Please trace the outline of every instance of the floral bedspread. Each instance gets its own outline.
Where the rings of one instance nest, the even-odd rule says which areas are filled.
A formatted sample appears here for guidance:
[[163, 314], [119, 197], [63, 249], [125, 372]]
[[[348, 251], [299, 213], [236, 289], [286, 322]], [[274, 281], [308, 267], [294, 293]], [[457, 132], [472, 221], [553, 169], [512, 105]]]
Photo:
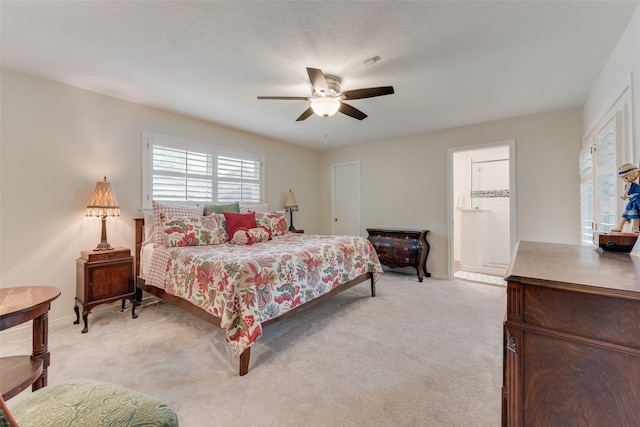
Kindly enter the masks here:
[[221, 319], [221, 326], [225, 331], [226, 339], [237, 355], [253, 344], [262, 334], [261, 323], [284, 314], [290, 310], [324, 294], [366, 272], [373, 272], [376, 281], [382, 271], [376, 252], [367, 239], [353, 236], [331, 236], [288, 233], [270, 241], [244, 246], [228, 244], [155, 249], [146, 283], [163, 289], [168, 293], [185, 299]]

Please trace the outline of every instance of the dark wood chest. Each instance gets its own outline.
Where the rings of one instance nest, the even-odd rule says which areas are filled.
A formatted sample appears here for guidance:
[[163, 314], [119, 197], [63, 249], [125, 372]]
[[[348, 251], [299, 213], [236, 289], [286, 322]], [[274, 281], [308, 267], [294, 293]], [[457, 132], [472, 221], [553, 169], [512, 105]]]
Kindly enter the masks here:
[[430, 273], [427, 270], [426, 264], [430, 246], [427, 240], [427, 236], [430, 230], [419, 230], [392, 228], [367, 228], [368, 235], [368, 239], [374, 247], [381, 263], [392, 268], [411, 267], [417, 269], [418, 279], [421, 283], [424, 276], [430, 277]]

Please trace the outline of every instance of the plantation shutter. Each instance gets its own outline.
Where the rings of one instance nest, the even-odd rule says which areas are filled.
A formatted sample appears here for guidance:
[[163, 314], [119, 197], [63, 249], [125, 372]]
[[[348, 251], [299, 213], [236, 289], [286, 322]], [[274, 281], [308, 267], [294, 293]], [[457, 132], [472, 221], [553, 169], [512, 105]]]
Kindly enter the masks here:
[[222, 154], [217, 155], [217, 201], [221, 203], [226, 203], [238, 201], [247, 202], [261, 202], [261, 191], [262, 163], [260, 159], [242, 158], [236, 155]]
[[263, 202], [264, 184], [264, 162], [262, 156], [256, 154], [222, 150], [208, 144], [143, 132], [142, 187], [142, 208], [150, 208], [152, 200], [171, 202], [190, 202], [187, 204], [226, 203], [236, 202], [255, 203]]
[[157, 145], [154, 144], [152, 150], [153, 179], [152, 190], [153, 199], [160, 201], [183, 201], [210, 202], [213, 198], [213, 155], [210, 153], [194, 151], [187, 149]]

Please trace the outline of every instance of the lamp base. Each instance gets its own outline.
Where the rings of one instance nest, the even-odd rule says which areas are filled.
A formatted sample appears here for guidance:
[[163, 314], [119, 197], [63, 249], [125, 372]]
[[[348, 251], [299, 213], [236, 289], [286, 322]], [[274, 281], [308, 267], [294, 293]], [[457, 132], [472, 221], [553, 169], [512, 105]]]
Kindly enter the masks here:
[[296, 230], [293, 224], [293, 210], [290, 210], [290, 224], [289, 231], [291, 232], [295, 232]]
[[111, 250], [115, 249], [106, 241], [103, 241], [98, 244], [98, 246], [93, 250], [95, 251], [99, 251]]
[[101, 240], [101, 241], [98, 245], [94, 250], [97, 251], [111, 250], [114, 249], [108, 242], [107, 239], [106, 224], [106, 220], [107, 216], [103, 214], [102, 219]]

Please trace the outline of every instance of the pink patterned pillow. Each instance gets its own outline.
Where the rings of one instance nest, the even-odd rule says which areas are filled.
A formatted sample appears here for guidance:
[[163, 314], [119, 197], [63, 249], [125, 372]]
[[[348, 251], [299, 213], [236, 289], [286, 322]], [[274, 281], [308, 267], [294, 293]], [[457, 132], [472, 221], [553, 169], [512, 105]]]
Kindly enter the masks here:
[[277, 211], [279, 212], [261, 213], [256, 213], [256, 224], [257, 226], [266, 228], [270, 230], [273, 236], [278, 236], [286, 234], [288, 230], [288, 228], [284, 211]]
[[265, 229], [261, 227], [248, 229], [243, 228], [236, 231], [233, 237], [230, 241], [231, 244], [240, 245], [251, 245], [255, 243], [267, 241], [271, 238], [270, 237], [269, 232]]
[[163, 227], [160, 214], [163, 213], [168, 217], [176, 218], [177, 217], [195, 217], [202, 216], [204, 208], [200, 206], [186, 206], [167, 204], [152, 201], [153, 211], [153, 237], [154, 247], [165, 246], [166, 242], [164, 236]]
[[200, 217], [180, 217], [176, 218], [168, 217], [161, 213], [163, 220], [163, 232], [167, 247], [177, 247], [207, 245], [216, 245], [225, 243], [228, 239], [226, 229], [222, 227], [218, 219], [215, 215]]

